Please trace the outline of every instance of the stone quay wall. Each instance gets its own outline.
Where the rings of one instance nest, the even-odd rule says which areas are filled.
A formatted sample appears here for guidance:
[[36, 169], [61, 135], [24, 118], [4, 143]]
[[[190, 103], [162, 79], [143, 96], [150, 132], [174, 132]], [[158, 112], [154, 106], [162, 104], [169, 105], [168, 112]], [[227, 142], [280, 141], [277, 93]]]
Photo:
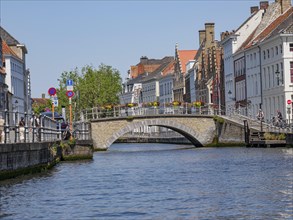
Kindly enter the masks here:
[[52, 167], [61, 160], [72, 160], [93, 159], [93, 152], [92, 141], [78, 141], [72, 145], [68, 142], [59, 141], [55, 142], [29, 143], [27, 143], [0, 144], [0, 181], [6, 179], [13, 178], [21, 175], [39, 172], [48, 169]]
[[224, 123], [220, 124], [219, 122], [217, 125], [217, 134], [219, 143], [243, 143], [241, 144], [245, 143], [245, 133], [244, 126], [242, 126], [237, 123], [235, 123], [231, 121], [225, 120]]
[[41, 143], [24, 143], [2, 144], [0, 146], [0, 180], [14, 177], [20, 175], [34, 172], [41, 169], [45, 169], [49, 167], [55, 163], [54, 149], [53, 147], [54, 143], [50, 142], [45, 142]]

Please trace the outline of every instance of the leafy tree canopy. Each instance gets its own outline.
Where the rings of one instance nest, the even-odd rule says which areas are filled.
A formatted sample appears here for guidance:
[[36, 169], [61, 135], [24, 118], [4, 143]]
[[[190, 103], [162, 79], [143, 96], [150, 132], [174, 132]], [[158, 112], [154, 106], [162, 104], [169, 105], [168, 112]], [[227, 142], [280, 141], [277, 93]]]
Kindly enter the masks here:
[[72, 99], [72, 106], [73, 112], [83, 109], [106, 105], [107, 104], [119, 104], [119, 99], [118, 95], [121, 90], [121, 85], [122, 79], [121, 79], [119, 71], [111, 67], [104, 64], [101, 64], [97, 69], [92, 66], [88, 65], [82, 68], [80, 74], [77, 68], [75, 70], [68, 72], [63, 72], [60, 77], [59, 82], [59, 88], [57, 88], [57, 94], [59, 103], [58, 107], [55, 111], [61, 112], [62, 105], [68, 109], [69, 103], [68, 97], [66, 95], [66, 82], [68, 79], [72, 79], [74, 83], [74, 90], [75, 95]]

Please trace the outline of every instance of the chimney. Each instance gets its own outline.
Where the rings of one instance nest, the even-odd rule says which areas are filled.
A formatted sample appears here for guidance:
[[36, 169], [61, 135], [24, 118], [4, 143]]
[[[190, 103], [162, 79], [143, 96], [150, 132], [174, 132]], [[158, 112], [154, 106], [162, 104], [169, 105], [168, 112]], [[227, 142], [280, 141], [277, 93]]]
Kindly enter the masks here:
[[260, 4], [260, 9], [262, 9], [266, 10], [269, 6], [269, 2], [267, 1], [261, 1]]
[[227, 32], [222, 32], [221, 35], [221, 41], [225, 39], [225, 38], [231, 34], [230, 32], [226, 31]]
[[199, 30], [199, 45], [201, 45], [205, 38], [205, 30]]
[[214, 23], [205, 23], [205, 34], [206, 44], [209, 45], [214, 41]]
[[280, 1], [281, 5], [281, 12], [282, 14], [290, 8], [291, 8], [291, 0], [282, 0]]
[[45, 93], [42, 93], [41, 95], [42, 99], [45, 99]]
[[258, 11], [258, 6], [253, 6], [249, 8], [251, 9], [250, 10], [251, 14], [252, 14]]
[[142, 64], [146, 64], [148, 60], [148, 57], [146, 56], [142, 56], [140, 59], [140, 63]]

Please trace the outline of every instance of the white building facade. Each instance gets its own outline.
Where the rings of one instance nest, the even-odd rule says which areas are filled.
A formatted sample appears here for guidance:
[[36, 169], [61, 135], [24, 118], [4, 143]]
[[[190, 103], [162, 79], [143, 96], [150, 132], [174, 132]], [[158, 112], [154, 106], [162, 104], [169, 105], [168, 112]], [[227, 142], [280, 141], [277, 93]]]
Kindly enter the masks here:
[[159, 81], [159, 89], [160, 87], [159, 96], [159, 101], [161, 105], [166, 105], [164, 104], [173, 102], [173, 80], [174, 74], [167, 74], [167, 75], [162, 77]]
[[13, 95], [12, 97], [12, 101], [13, 111], [19, 111], [17, 112], [22, 113], [26, 112], [25, 106], [26, 106], [25, 102], [26, 104], [25, 90], [26, 90], [24, 70], [22, 61], [19, 58], [12, 55], [8, 55], [4, 54], [5, 62], [6, 75], [6, 79], [5, 83], [8, 85], [8, 89], [11, 94]]
[[263, 102], [263, 109], [265, 113], [265, 119], [269, 120], [276, 115], [278, 109], [282, 114], [284, 119], [292, 122], [292, 105], [288, 105], [287, 102], [289, 100], [293, 100], [293, 32], [289, 33], [282, 33], [261, 43], [262, 58], [262, 62]]
[[32, 113], [31, 88], [30, 71], [26, 67], [26, 58], [27, 50], [25, 45], [21, 44], [14, 38], [5, 30], [0, 26], [0, 30], [2, 41], [2, 48], [5, 72], [6, 72], [5, 83], [8, 87], [8, 93], [12, 96], [8, 100], [9, 103], [7, 104], [9, 112], [17, 111], [21, 114], [27, 113], [30, 114]]
[[160, 93], [160, 89], [159, 80], [161, 77], [161, 73], [155, 73], [153, 74], [149, 74], [142, 82], [142, 99], [144, 103], [159, 101]]
[[[251, 15], [235, 32], [231, 33], [223, 33], [227, 35], [221, 43], [223, 47], [224, 55], [223, 54], [224, 64], [224, 73], [225, 95], [225, 102], [226, 112], [232, 111], [231, 109], [235, 108], [236, 100], [235, 73], [234, 67], [237, 65], [237, 71], [241, 70], [240, 69], [240, 64], [235, 64], [233, 59], [239, 59], [244, 54], [233, 57], [233, 55], [243, 44], [255, 29], [257, 28], [261, 21], [264, 10], [257, 7], [255, 11], [252, 11]], [[242, 87], [243, 82], [237, 82], [237, 90], [242, 91]], [[242, 97], [239, 93], [237, 99], [240, 100]]]

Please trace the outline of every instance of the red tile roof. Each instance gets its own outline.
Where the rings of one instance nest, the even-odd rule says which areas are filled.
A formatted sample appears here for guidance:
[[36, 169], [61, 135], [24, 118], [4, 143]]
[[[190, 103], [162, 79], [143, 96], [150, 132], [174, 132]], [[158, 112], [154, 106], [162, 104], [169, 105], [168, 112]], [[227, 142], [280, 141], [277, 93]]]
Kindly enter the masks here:
[[193, 60], [194, 60], [195, 56], [197, 52], [197, 50], [178, 50], [178, 55], [181, 65], [182, 72], [185, 73], [186, 71], [186, 65], [188, 61]]
[[254, 44], [262, 41], [266, 39], [279, 25], [287, 19], [289, 18], [289, 19], [291, 18], [293, 22], [293, 7], [292, 7], [289, 9], [284, 13], [277, 18], [266, 28], [258, 35], [249, 42], [245, 47], [245, 49], [250, 47]]
[[17, 54], [10, 48], [4, 40], [2, 40], [2, 51], [3, 55], [11, 55], [16, 57], [19, 58]]

